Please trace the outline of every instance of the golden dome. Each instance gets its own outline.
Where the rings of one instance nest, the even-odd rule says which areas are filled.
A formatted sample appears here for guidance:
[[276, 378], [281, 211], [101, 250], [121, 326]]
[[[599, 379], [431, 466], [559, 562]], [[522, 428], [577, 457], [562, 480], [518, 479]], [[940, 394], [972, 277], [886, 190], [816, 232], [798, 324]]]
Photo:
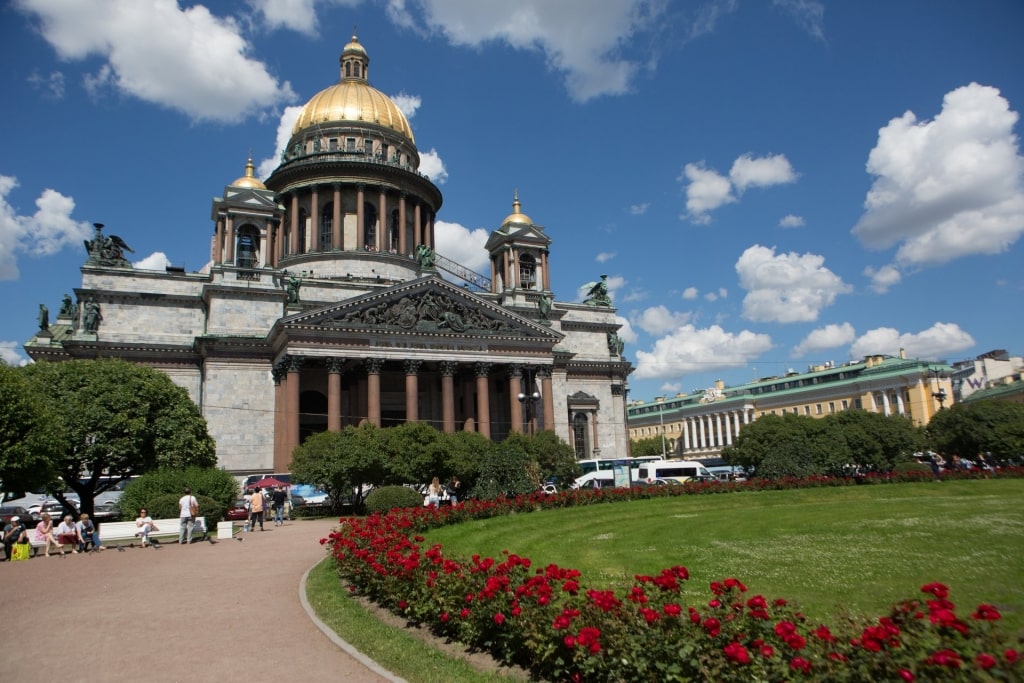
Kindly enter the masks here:
[[367, 77], [369, 57], [355, 35], [345, 46], [340, 57], [341, 77], [338, 83], [319, 92], [306, 103], [295, 122], [292, 132], [293, 136], [308, 128], [335, 122], [369, 123], [376, 124], [392, 129], [414, 142], [412, 130], [405, 116], [391, 99], [370, 85]]
[[526, 215], [521, 212], [521, 205], [518, 196], [518, 190], [515, 189], [513, 207], [513, 213], [510, 214], [503, 220], [501, 225], [505, 225], [511, 223], [522, 223], [532, 225], [533, 223], [529, 216]]
[[256, 178], [254, 172], [255, 171], [251, 153], [250, 154], [245, 169], [245, 175], [237, 179], [229, 185], [233, 187], [258, 189], [263, 190], [267, 189], [263, 182]]

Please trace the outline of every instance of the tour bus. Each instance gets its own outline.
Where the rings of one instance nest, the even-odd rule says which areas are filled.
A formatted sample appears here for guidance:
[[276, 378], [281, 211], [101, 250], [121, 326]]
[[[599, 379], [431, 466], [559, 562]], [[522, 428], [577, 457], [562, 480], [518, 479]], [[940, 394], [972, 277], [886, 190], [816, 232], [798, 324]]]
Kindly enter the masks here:
[[664, 480], [675, 480], [681, 483], [689, 481], [710, 481], [716, 478], [701, 462], [682, 460], [660, 460], [662, 461], [644, 463], [634, 470], [634, 479], [649, 483], [659, 479]]

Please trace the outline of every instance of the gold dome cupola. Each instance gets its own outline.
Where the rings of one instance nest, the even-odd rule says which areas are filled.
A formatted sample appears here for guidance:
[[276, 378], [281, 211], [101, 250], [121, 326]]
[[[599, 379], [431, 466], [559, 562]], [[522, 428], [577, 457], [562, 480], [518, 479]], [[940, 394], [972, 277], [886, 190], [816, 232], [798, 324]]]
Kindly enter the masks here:
[[234, 181], [230, 185], [231, 187], [242, 188], [247, 188], [263, 190], [267, 189], [263, 182], [255, 177], [255, 169], [251, 152], [250, 152], [247, 163], [245, 167], [245, 174]]

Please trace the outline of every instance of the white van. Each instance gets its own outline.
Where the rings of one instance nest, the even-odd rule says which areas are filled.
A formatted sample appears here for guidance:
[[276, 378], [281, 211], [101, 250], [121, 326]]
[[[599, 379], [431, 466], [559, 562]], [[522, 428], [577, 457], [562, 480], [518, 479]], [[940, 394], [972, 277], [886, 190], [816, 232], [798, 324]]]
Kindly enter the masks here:
[[671, 479], [683, 483], [690, 481], [710, 481], [715, 479], [714, 475], [700, 462], [683, 460], [665, 460], [643, 463], [634, 470], [634, 479], [648, 483], [651, 483], [659, 479]]

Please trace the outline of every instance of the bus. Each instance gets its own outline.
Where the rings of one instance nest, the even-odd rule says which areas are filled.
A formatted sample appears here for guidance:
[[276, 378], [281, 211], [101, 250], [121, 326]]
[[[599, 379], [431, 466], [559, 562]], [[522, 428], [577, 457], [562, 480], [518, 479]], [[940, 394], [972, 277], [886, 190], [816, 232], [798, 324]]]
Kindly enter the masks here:
[[700, 462], [683, 460], [661, 460], [663, 461], [644, 463], [635, 470], [635, 479], [649, 483], [659, 480], [673, 480], [683, 483], [690, 481], [708, 481], [715, 480], [715, 476]]
[[620, 468], [624, 465], [628, 465], [631, 479], [635, 479], [637, 468], [642, 465], [649, 463], [663, 460], [662, 456], [658, 455], [640, 456], [632, 458], [613, 458], [587, 459], [578, 461], [583, 473], [572, 483], [572, 488], [600, 488], [614, 485], [616, 465]]
[[[606, 471], [611, 472], [616, 464], [624, 459], [608, 458], [602, 459], [591, 459], [579, 460], [577, 464], [581, 467], [583, 476], [598, 471]], [[641, 456], [625, 459], [634, 467], [642, 463], [665, 459], [659, 455], [652, 456]]]

